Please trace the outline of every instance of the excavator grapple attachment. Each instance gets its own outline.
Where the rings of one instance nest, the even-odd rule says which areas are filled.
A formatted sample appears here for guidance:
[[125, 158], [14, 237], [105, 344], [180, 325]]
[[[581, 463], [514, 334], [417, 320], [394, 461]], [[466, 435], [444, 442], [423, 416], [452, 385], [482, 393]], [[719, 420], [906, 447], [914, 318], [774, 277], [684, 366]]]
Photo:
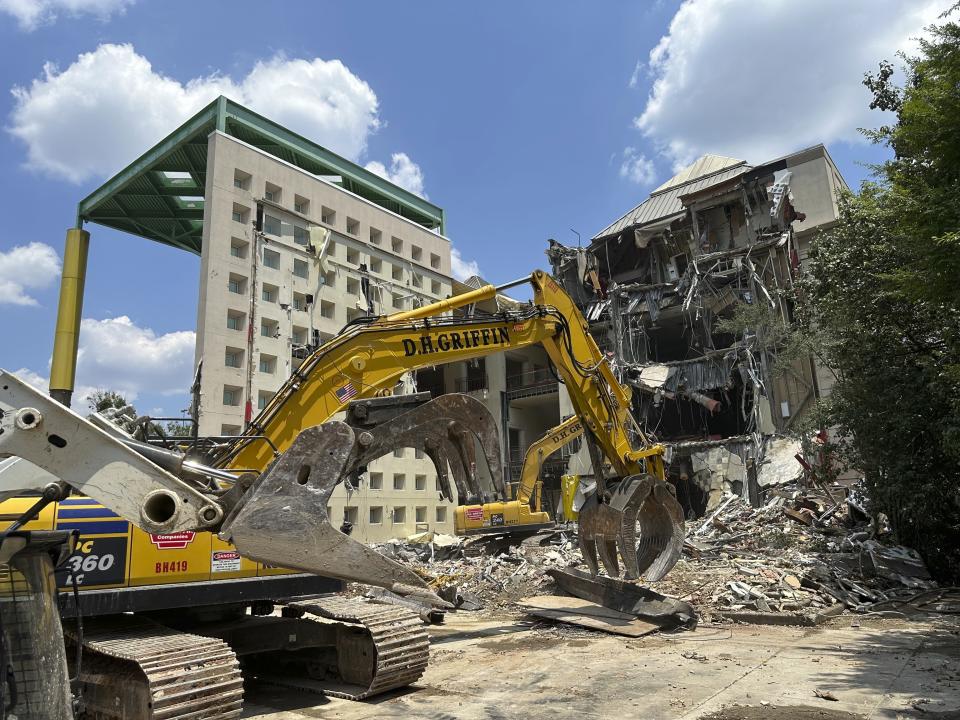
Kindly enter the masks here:
[[386, 588], [398, 594], [417, 597], [440, 607], [447, 606], [415, 572], [385, 557], [332, 526], [326, 511], [336, 486], [358, 476], [367, 463], [402, 447], [420, 447], [431, 442], [443, 450], [438, 457], [449, 462], [464, 494], [480, 494], [472, 457], [474, 437], [483, 438], [485, 456], [494, 461], [491, 471], [494, 487], [503, 487], [499, 442], [492, 417], [483, 405], [469, 397], [449, 395], [419, 405], [409, 399], [373, 398], [347, 413], [347, 422], [333, 421], [303, 430], [289, 448], [256, 482], [228, 516], [219, 535], [232, 542], [243, 555], [262, 562]]
[[598, 557], [609, 577], [619, 577], [620, 571], [617, 555], [622, 557], [626, 579], [636, 579], [642, 575], [648, 581], [659, 580], [670, 571], [680, 557], [684, 539], [683, 511], [670, 484], [651, 475], [643, 474], [626, 477], [612, 489], [607, 499], [595, 493], [589, 496], [579, 512], [579, 540], [582, 554], [593, 576], [599, 573]]

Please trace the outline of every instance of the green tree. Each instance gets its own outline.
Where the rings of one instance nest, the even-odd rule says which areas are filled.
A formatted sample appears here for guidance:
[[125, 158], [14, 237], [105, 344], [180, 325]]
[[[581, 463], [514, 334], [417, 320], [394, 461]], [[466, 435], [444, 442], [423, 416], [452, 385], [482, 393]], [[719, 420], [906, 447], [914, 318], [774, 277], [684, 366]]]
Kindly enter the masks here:
[[865, 76], [865, 84], [874, 95], [871, 107], [896, 113], [896, 123], [865, 133], [892, 150], [892, 159], [876, 167], [876, 182], [865, 183], [858, 194], [841, 196], [839, 225], [813, 243], [809, 272], [800, 289], [808, 300], [804, 308], [809, 326], [818, 328], [821, 353], [838, 378], [829, 398], [819, 409], [825, 422], [838, 428], [840, 454], [864, 474], [875, 510], [888, 516], [898, 540], [919, 549], [933, 571], [943, 578], [960, 577], [960, 380], [960, 284], [956, 279], [960, 270], [960, 92], [960, 25], [947, 21], [929, 30], [917, 57], [904, 57], [906, 83], [896, 87], [891, 63], [882, 63], [878, 74]]
[[[109, 409], [121, 409], [130, 405], [123, 394], [111, 390], [99, 389], [92, 392], [87, 399], [89, 409], [93, 412], [102, 412]], [[136, 416], [135, 410], [132, 415]]]

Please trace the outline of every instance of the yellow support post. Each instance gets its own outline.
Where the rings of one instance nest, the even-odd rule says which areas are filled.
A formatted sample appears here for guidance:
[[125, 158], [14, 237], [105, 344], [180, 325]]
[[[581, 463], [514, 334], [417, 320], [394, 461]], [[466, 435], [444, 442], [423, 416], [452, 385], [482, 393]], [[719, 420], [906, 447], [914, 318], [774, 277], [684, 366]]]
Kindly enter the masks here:
[[65, 244], [59, 301], [50, 378], [50, 396], [69, 408], [74, 387], [85, 278], [90, 234], [81, 228], [72, 228], [67, 231]]

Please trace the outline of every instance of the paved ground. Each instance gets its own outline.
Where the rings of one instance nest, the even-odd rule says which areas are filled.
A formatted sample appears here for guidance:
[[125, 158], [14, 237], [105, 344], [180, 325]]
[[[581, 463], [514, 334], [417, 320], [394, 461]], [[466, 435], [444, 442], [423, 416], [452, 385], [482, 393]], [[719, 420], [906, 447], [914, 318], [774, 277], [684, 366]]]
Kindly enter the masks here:
[[[254, 686], [248, 689], [246, 718], [261, 720], [420, 718], [435, 720], [504, 720], [540, 718], [748, 719], [787, 718], [794, 720], [851, 720], [883, 718], [960, 718], [960, 622], [912, 623], [901, 621], [840, 618], [832, 626], [814, 629], [731, 625], [702, 627], [694, 632], [632, 640], [560, 626], [529, 623], [508, 618], [483, 620], [463, 614], [434, 629], [430, 667], [420, 682], [407, 691], [362, 704]], [[837, 702], [816, 697], [814, 690], [832, 694]]]

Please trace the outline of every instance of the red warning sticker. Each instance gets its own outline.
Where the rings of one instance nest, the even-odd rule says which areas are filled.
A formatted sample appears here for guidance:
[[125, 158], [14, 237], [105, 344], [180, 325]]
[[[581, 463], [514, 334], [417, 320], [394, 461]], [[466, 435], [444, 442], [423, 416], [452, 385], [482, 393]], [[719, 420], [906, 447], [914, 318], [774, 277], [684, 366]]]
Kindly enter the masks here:
[[467, 507], [465, 511], [465, 515], [467, 520], [475, 521], [483, 519], [483, 509], [479, 505], [474, 507]]

